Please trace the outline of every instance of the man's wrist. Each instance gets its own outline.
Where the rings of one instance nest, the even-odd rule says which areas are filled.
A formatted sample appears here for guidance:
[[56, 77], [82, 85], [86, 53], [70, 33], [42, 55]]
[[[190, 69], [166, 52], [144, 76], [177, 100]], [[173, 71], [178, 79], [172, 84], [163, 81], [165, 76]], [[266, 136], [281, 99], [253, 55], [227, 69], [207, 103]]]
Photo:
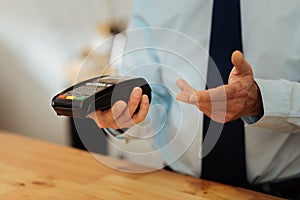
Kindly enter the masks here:
[[254, 82], [252, 88], [251, 96], [250, 96], [248, 100], [249, 104], [246, 106], [248, 107], [247, 112], [244, 113], [243, 116], [251, 116], [256, 117], [259, 119], [263, 116], [264, 112], [262, 100], [262, 98], [259, 87], [258, 86], [256, 83], [257, 82]]
[[257, 98], [256, 97], [257, 101], [256, 106], [255, 105], [256, 114], [254, 116], [258, 117], [258, 119], [262, 117], [264, 113], [262, 98], [260, 90], [256, 82], [254, 82], [254, 87], [256, 91], [255, 91]]

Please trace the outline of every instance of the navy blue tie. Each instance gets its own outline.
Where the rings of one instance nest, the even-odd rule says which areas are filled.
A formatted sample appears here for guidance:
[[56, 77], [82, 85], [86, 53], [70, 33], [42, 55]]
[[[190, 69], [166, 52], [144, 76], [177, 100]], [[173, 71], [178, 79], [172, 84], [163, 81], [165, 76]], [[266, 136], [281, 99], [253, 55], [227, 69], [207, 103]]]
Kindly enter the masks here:
[[[240, 4], [239, 0], [214, 0], [211, 33], [209, 54], [211, 58], [208, 65], [207, 84], [207, 88], [213, 88], [220, 85], [220, 81], [218, 82], [215, 75], [218, 71], [213, 67], [215, 63], [222, 77], [224, 84], [227, 84], [229, 75], [233, 66], [231, 62], [231, 56], [235, 49], [242, 51], [241, 22], [240, 13]], [[244, 130], [244, 125], [241, 119], [224, 124], [224, 126], [220, 138], [210, 153], [202, 159], [202, 174], [201, 178], [236, 186], [245, 186], [247, 182], [246, 173], [245, 151]], [[204, 123], [203, 134], [204, 138], [210, 125], [210, 133], [216, 133], [219, 126], [221, 125], [212, 120], [208, 117], [204, 115]]]

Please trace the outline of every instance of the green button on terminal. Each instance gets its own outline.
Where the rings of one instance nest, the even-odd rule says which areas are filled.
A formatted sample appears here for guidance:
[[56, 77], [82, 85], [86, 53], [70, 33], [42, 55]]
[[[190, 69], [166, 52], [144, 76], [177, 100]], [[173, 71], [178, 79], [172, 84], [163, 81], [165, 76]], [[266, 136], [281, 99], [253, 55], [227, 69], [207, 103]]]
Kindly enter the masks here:
[[78, 96], [80, 97], [76, 97], [75, 100], [83, 100], [87, 98], [83, 96]]

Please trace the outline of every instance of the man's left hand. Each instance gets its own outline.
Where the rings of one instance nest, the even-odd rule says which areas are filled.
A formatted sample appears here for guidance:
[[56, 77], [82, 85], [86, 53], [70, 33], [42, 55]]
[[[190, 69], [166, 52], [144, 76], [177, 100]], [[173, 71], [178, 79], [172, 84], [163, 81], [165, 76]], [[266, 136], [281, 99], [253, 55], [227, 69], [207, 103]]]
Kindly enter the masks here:
[[218, 122], [223, 123], [235, 120], [243, 116], [257, 116], [259, 117], [263, 115], [263, 108], [261, 96], [259, 89], [254, 80], [253, 72], [249, 63], [245, 59], [242, 53], [236, 50], [232, 55], [231, 59], [234, 66], [230, 74], [227, 85], [223, 85], [212, 89], [198, 91], [193, 88], [183, 79], [177, 80], [176, 84], [182, 91], [176, 96], [177, 100], [187, 103], [196, 105], [202, 112], [212, 119]]

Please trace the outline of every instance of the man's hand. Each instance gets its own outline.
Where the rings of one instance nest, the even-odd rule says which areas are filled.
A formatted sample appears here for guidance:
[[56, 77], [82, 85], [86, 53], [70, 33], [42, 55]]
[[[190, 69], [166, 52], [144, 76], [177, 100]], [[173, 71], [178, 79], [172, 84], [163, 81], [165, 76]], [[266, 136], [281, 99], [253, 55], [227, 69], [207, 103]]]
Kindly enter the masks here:
[[[142, 95], [142, 89], [137, 87], [132, 91], [128, 105], [123, 101], [119, 101], [114, 104], [111, 109], [103, 111], [96, 111], [88, 115], [88, 117], [94, 120], [100, 128], [115, 128], [113, 129], [129, 128], [134, 125], [144, 120], [148, 112], [149, 108], [149, 100], [147, 95]], [[140, 107], [138, 113], [134, 113], [139, 105]]]
[[259, 89], [254, 80], [253, 73], [250, 65], [244, 58], [243, 54], [236, 50], [232, 55], [232, 62], [234, 66], [229, 77], [228, 84], [211, 89], [198, 91], [193, 88], [185, 81], [181, 79], [176, 82], [177, 86], [182, 90], [177, 96], [177, 100], [196, 105], [202, 112], [217, 122], [224, 123], [237, 119], [243, 116], [257, 116], [259, 117], [263, 115], [263, 109], [261, 97]]

